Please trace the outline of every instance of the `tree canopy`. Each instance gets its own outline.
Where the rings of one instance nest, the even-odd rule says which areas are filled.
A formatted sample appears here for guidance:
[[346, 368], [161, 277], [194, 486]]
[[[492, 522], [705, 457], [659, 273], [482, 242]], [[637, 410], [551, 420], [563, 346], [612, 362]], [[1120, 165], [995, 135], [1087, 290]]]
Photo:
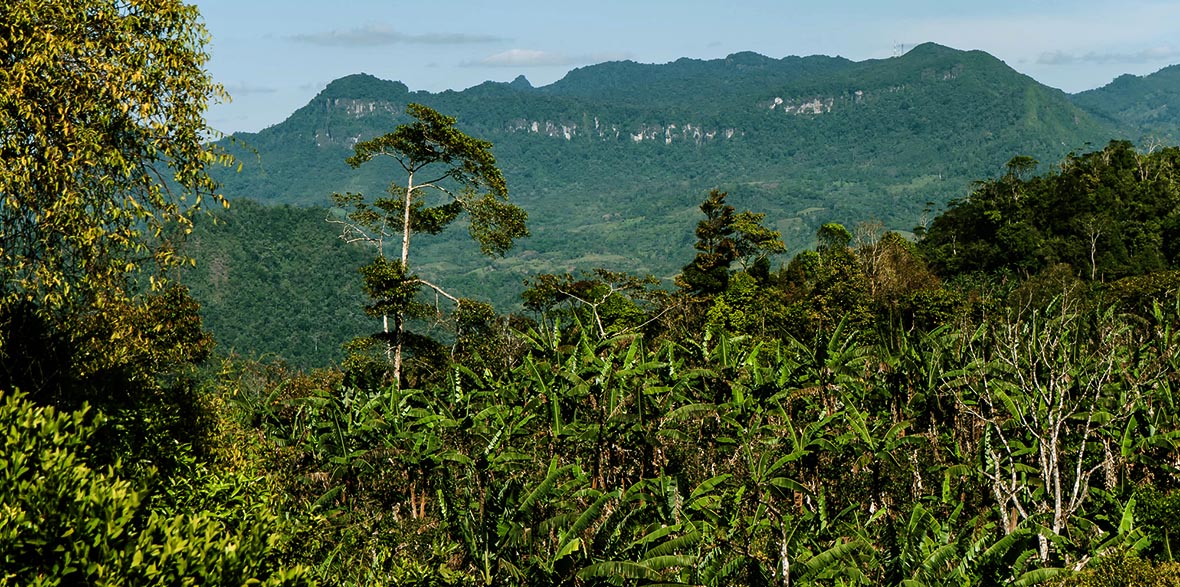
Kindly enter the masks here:
[[195, 7], [169, 0], [137, 2], [68, 0], [49, 2], [17, 0], [0, 9], [0, 193], [0, 256], [5, 301], [21, 298], [38, 304], [63, 305], [86, 296], [111, 296], [123, 291], [122, 276], [148, 258], [165, 264], [173, 260], [169, 251], [154, 240], [170, 222], [187, 223], [190, 211], [216, 192], [206, 169], [217, 158], [206, 142], [209, 130], [203, 119], [207, 105], [224, 94], [204, 70], [206, 33]]
[[24, 388], [33, 399], [71, 408], [89, 400], [111, 411], [152, 407], [153, 419], [137, 415], [120, 421], [146, 434], [142, 427], [180, 418], [174, 396], [159, 393], [158, 377], [176, 372], [207, 354], [213, 341], [201, 330], [196, 308], [183, 288], [163, 287], [167, 270], [180, 262], [171, 238], [187, 231], [196, 210], [206, 203], [221, 201], [207, 168], [219, 161], [203, 116], [207, 105], [224, 95], [205, 70], [207, 34], [196, 8], [175, 0], [15, 1], [0, 7], [0, 389]]
[[279, 551], [278, 520], [259, 506], [268, 500], [253, 492], [257, 478], [222, 469], [212, 472], [213, 416], [198, 389], [196, 366], [209, 355], [213, 339], [203, 330], [196, 302], [168, 274], [181, 260], [171, 242], [189, 231], [193, 215], [205, 202], [221, 202], [207, 168], [219, 161], [203, 116], [208, 103], [224, 94], [205, 71], [207, 35], [196, 8], [177, 0], [14, 0], [0, 5], [0, 430], [0, 585], [310, 585], [307, 569], [288, 567]]
[[[362, 193], [333, 194], [333, 202], [347, 211], [343, 218], [329, 216], [329, 221], [341, 225], [343, 240], [374, 246], [376, 260], [361, 268], [365, 292], [373, 301], [364, 309], [369, 315], [383, 319], [383, 330], [379, 338], [384, 340], [394, 382], [401, 379], [402, 354], [407, 342], [423, 339], [406, 335], [406, 319], [427, 315], [430, 310], [413, 299], [423, 286], [458, 304], [460, 300], [440, 286], [409, 273], [411, 238], [414, 233], [438, 234], [465, 212], [469, 218], [469, 233], [485, 255], [503, 255], [517, 239], [527, 236], [527, 212], [509, 202], [507, 185], [491, 151], [492, 143], [467, 136], [456, 127], [457, 120], [420, 104], [409, 104], [405, 112], [414, 119], [379, 137], [357, 143], [347, 163], [355, 168], [378, 157], [388, 157], [397, 162], [405, 173], [404, 184], [399, 177], [390, 182], [386, 195], [370, 201]], [[400, 258], [387, 259], [387, 241], [400, 238]], [[442, 203], [428, 204], [429, 193], [441, 194]]]
[[975, 272], [1007, 272], [1028, 276], [1063, 262], [1091, 280], [1111, 280], [1176, 267], [1180, 259], [1180, 213], [1180, 187], [1175, 178], [1180, 164], [1180, 149], [1172, 147], [1140, 153], [1127, 141], [1113, 141], [1102, 150], [1084, 154], [1069, 154], [1056, 170], [1038, 177], [1027, 174], [1033, 163], [1028, 157], [1014, 157], [1001, 178], [979, 182], [969, 197], [951, 203], [947, 211], [934, 220], [919, 245], [937, 271], [947, 276]]

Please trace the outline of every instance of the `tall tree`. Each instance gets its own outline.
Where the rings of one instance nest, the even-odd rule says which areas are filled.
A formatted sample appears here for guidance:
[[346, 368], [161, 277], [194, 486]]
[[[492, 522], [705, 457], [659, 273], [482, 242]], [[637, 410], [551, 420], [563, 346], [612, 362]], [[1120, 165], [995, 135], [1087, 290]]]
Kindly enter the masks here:
[[[437, 285], [408, 272], [411, 237], [415, 232], [438, 234], [466, 211], [469, 218], [469, 233], [485, 255], [502, 255], [512, 247], [515, 239], [527, 236], [527, 212], [509, 202], [506, 183], [491, 151], [492, 143], [470, 137], [456, 128], [456, 119], [419, 104], [409, 104], [405, 112], [415, 120], [397, 127], [393, 132], [355, 144], [354, 154], [345, 161], [354, 168], [379, 157], [389, 157], [398, 163], [406, 175], [404, 185], [395, 179], [388, 188], [388, 195], [369, 202], [359, 193], [333, 194], [336, 206], [351, 209], [344, 219], [329, 219], [342, 225], [342, 238], [348, 241], [366, 243], [374, 247], [377, 259], [362, 270], [366, 292], [374, 301], [365, 311], [381, 318], [388, 357], [392, 364], [392, 379], [400, 382], [404, 348], [406, 341], [405, 321], [414, 313], [414, 295], [424, 286], [457, 303], [459, 299]], [[388, 242], [400, 238], [400, 255], [392, 260], [388, 254]], [[427, 205], [430, 193], [436, 194], [435, 206]], [[392, 330], [388, 322], [391, 316], [394, 322]]]
[[[225, 93], [205, 72], [207, 35], [196, 8], [177, 0], [11, 0], [0, 6], [0, 390], [22, 387], [36, 400], [74, 408], [86, 400], [110, 413], [166, 398], [150, 380], [206, 352], [210, 341], [201, 333], [195, 307], [182, 289], [162, 293], [164, 270], [180, 261], [165, 238], [179, 225], [183, 233], [203, 201], [221, 201], [206, 170], [220, 159], [207, 143], [206, 107]], [[130, 414], [125, 423], [160, 421]]]
[[786, 252], [780, 233], [762, 225], [765, 214], [746, 211], [736, 212], [734, 207], [725, 202], [728, 193], [713, 189], [700, 207], [706, 218], [698, 223], [695, 233], [697, 237], [695, 248], [699, 251], [693, 261], [682, 269], [682, 273], [677, 279], [677, 283], [683, 288], [698, 294], [715, 294], [724, 291], [729, 279], [731, 266], [736, 260], [746, 269], [772, 255]]

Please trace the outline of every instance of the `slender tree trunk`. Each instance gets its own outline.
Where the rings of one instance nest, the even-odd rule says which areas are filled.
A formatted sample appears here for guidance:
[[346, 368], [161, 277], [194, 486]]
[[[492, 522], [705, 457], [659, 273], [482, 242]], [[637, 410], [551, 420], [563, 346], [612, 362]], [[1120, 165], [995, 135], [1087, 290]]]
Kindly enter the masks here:
[[402, 340], [404, 329], [402, 316], [400, 313], [395, 316], [395, 340], [393, 358], [394, 371], [393, 369], [394, 380], [400, 389], [401, 380], [400, 375], [402, 360], [402, 348], [403, 350]]
[[408, 178], [406, 192], [404, 200], [403, 225], [401, 260], [404, 269], [407, 268], [408, 260], [408, 254], [410, 242], [410, 219], [414, 177], [414, 173], [410, 171]]
[[[403, 209], [403, 226], [401, 260], [403, 275], [408, 272], [408, 256], [411, 230], [410, 219], [413, 189], [414, 172], [410, 171], [408, 177]], [[399, 312], [395, 318], [396, 325], [395, 344], [393, 362], [393, 373], [395, 381], [400, 388], [404, 327], [403, 313]]]
[[780, 534], [780, 571], [779, 582], [782, 587], [790, 587], [790, 567], [788, 542], [785, 534]]
[[388, 335], [390, 331], [389, 324], [389, 317], [387, 314], [383, 314], [382, 318], [383, 324], [383, 331], [387, 337], [386, 340], [386, 351], [387, 361], [392, 361], [392, 346], [388, 340]]
[[1090, 258], [1092, 267], [1091, 276], [1091, 281], [1096, 280], [1096, 247], [1097, 241], [1101, 233], [1097, 232], [1091, 233], [1091, 243]]

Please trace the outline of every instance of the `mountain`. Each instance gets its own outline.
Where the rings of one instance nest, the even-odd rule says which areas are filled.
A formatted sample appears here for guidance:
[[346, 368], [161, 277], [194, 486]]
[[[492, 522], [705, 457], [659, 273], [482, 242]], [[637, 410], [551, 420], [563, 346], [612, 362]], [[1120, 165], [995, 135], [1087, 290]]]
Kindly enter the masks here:
[[1118, 77], [1106, 86], [1074, 95], [1074, 103], [1118, 126], [1134, 132], [1128, 137], [1146, 145], [1155, 142], [1174, 144], [1180, 141], [1180, 65], [1173, 65], [1147, 76], [1140, 77], [1128, 74]]
[[[386, 170], [351, 171], [343, 162], [355, 141], [382, 134], [405, 120], [404, 104], [417, 101], [458, 118], [464, 131], [492, 141], [515, 196], [527, 205], [543, 191], [575, 192], [603, 177], [601, 164], [630, 170], [629, 175], [676, 183], [699, 177], [698, 183], [712, 187], [790, 182], [802, 176], [825, 182], [834, 177], [887, 186], [904, 186], [919, 177], [976, 177], [994, 172], [1016, 152], [1052, 159], [1089, 141], [1109, 139], [1112, 123], [1094, 118], [1072, 104], [1064, 93], [1041, 85], [986, 54], [925, 44], [898, 58], [858, 62], [820, 56], [773, 59], [748, 52], [710, 61], [683, 59], [664, 65], [613, 62], [576, 69], [554, 84], [537, 89], [522, 81], [482, 84], [461, 92], [412, 92], [403, 84], [360, 74], [336, 80], [284, 122], [256, 134], [237, 134], [234, 139], [257, 151], [237, 150], [246, 170], [222, 176], [228, 195], [272, 202], [322, 206], [332, 191], [379, 187], [389, 175]], [[762, 188], [774, 200], [861, 194], [855, 189], [830, 190], [820, 186], [796, 186], [791, 189]], [[630, 181], [612, 188], [635, 195]]]
[[[781, 231], [792, 254], [810, 245], [821, 223], [879, 220], [888, 228], [905, 231], [922, 222], [924, 210], [967, 194], [973, 181], [997, 175], [1015, 154], [1031, 155], [1049, 166], [1070, 151], [1094, 149], [1124, 134], [1116, 117], [1088, 112], [1062, 92], [1040, 84], [987, 54], [925, 43], [900, 57], [859, 62], [824, 56], [773, 58], [745, 52], [714, 60], [683, 59], [663, 65], [612, 62], [575, 69], [559, 82], [535, 88], [522, 77], [510, 83], [488, 82], [460, 92], [411, 92], [404, 84], [361, 74], [338, 79], [283, 122], [258, 133], [238, 133], [223, 144], [242, 162], [242, 172], [220, 174], [227, 197], [278, 205], [327, 206], [332, 192], [380, 193], [398, 174], [391, 164], [370, 163], [355, 171], [343, 163], [355, 142], [380, 135], [407, 121], [405, 104], [416, 101], [456, 117], [463, 132], [491, 141], [514, 201], [529, 212], [532, 234], [504, 259], [482, 259], [461, 229], [420, 239], [411, 262], [422, 277], [447, 284], [460, 295], [493, 301], [504, 311], [515, 307], [522, 280], [542, 272], [564, 272], [602, 267], [670, 278], [692, 257], [693, 229], [700, 215], [697, 207], [711, 188], [727, 190], [735, 207], [767, 213], [767, 224]], [[198, 282], [192, 286], [210, 316], [226, 311], [235, 287]], [[330, 281], [360, 285], [353, 264], [336, 263]], [[265, 222], [266, 208], [250, 208], [250, 222]], [[278, 293], [269, 299], [296, 304]], [[333, 229], [325, 223], [321, 228], [330, 240]]]

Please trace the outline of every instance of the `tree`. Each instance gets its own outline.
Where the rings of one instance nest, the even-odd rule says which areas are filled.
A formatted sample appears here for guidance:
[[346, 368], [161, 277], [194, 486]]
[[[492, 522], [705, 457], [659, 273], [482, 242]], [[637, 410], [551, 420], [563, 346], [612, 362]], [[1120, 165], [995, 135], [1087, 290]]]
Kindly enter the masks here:
[[853, 241], [852, 233], [839, 223], [824, 223], [816, 232], [817, 251], [805, 251], [792, 259], [776, 278], [790, 303], [789, 313], [794, 319], [785, 324], [785, 330], [793, 336], [807, 338], [824, 333], [844, 321], [860, 329], [871, 321], [870, 284], [861, 260], [849, 245]]
[[785, 246], [778, 231], [774, 231], [761, 224], [766, 214], [744, 211], [736, 214], [734, 207], [724, 203], [728, 193], [713, 189], [700, 207], [706, 218], [698, 223], [695, 233], [697, 237], [695, 247], [699, 252], [691, 263], [685, 266], [677, 280], [678, 285], [697, 294], [715, 294], [724, 291], [728, 283], [731, 263], [738, 261], [744, 269], [748, 269], [771, 255], [785, 252]]
[[591, 325], [597, 337], [601, 339], [638, 330], [657, 319], [649, 316], [655, 302], [666, 297], [662, 291], [650, 289], [660, 284], [654, 276], [639, 277], [599, 268], [579, 279], [568, 273], [563, 275], [540, 274], [524, 282], [529, 287], [520, 295], [526, 308], [538, 313], [542, 330], [553, 332], [555, 324], [549, 313], [560, 316], [563, 312], [553, 312], [558, 306], [567, 305], [575, 323], [584, 322], [587, 327]]
[[[163, 288], [165, 270], [182, 261], [170, 245], [170, 236], [191, 226], [191, 217], [206, 200], [223, 203], [206, 169], [223, 159], [207, 143], [210, 132], [203, 119], [207, 105], [225, 94], [205, 71], [207, 36], [197, 9], [178, 0], [13, 0], [0, 7], [0, 391], [22, 386], [39, 402], [75, 408], [88, 399], [107, 412], [176, 400], [151, 380], [191, 358], [202, 357], [209, 346], [185, 290]], [[159, 318], [157, 309], [178, 301], [176, 321]]]
[[[374, 301], [365, 311], [382, 318], [387, 357], [393, 364], [392, 378], [400, 383], [403, 351], [407, 337], [404, 322], [415, 313], [414, 296], [424, 286], [456, 303], [459, 299], [437, 285], [408, 272], [411, 237], [415, 232], [438, 234], [465, 212], [469, 215], [469, 233], [485, 255], [502, 255], [512, 247], [515, 239], [528, 236], [526, 211], [508, 202], [506, 183], [491, 151], [492, 143], [470, 137], [456, 128], [456, 119], [419, 104], [409, 104], [405, 112], [415, 120], [373, 140], [358, 142], [346, 163], [355, 168], [377, 157], [389, 157], [398, 163], [406, 174], [405, 183], [391, 182], [387, 196], [374, 199], [371, 204], [359, 193], [333, 194], [336, 206], [351, 209], [344, 220], [329, 218], [342, 226], [341, 238], [347, 241], [365, 243], [374, 247], [377, 259], [363, 270], [366, 292]], [[386, 242], [399, 237], [401, 245], [399, 258], [389, 259]], [[427, 206], [427, 193], [442, 195], [443, 203]], [[392, 331], [389, 324], [390, 315], [394, 320]]]
[[[960, 371], [948, 371], [944, 378], [961, 377], [964, 383], [957, 403], [983, 433], [979, 447], [979, 474], [989, 487], [1001, 514], [1010, 520], [1006, 528], [1010, 534], [1022, 522], [1037, 524], [1038, 551], [1041, 562], [1048, 563], [1052, 554], [1072, 563], [1089, 555], [1067, 549], [1082, 543], [1088, 529], [1077, 517], [1095, 497], [1093, 479], [1103, 479], [1111, 490], [1118, 477], [1114, 454], [1141, 399], [1141, 390], [1150, 388], [1135, 380], [1150, 370], [1134, 364], [1147, 354], [1140, 350], [1133, 331], [1111, 311], [1085, 311], [1069, 293], [1065, 293], [1045, 310], [1033, 309], [1024, 320], [1015, 315], [994, 321], [965, 340], [972, 365], [963, 378]], [[1063, 552], [1050, 552], [1055, 542]], [[1068, 535], [1071, 543], [1058, 539]]]

